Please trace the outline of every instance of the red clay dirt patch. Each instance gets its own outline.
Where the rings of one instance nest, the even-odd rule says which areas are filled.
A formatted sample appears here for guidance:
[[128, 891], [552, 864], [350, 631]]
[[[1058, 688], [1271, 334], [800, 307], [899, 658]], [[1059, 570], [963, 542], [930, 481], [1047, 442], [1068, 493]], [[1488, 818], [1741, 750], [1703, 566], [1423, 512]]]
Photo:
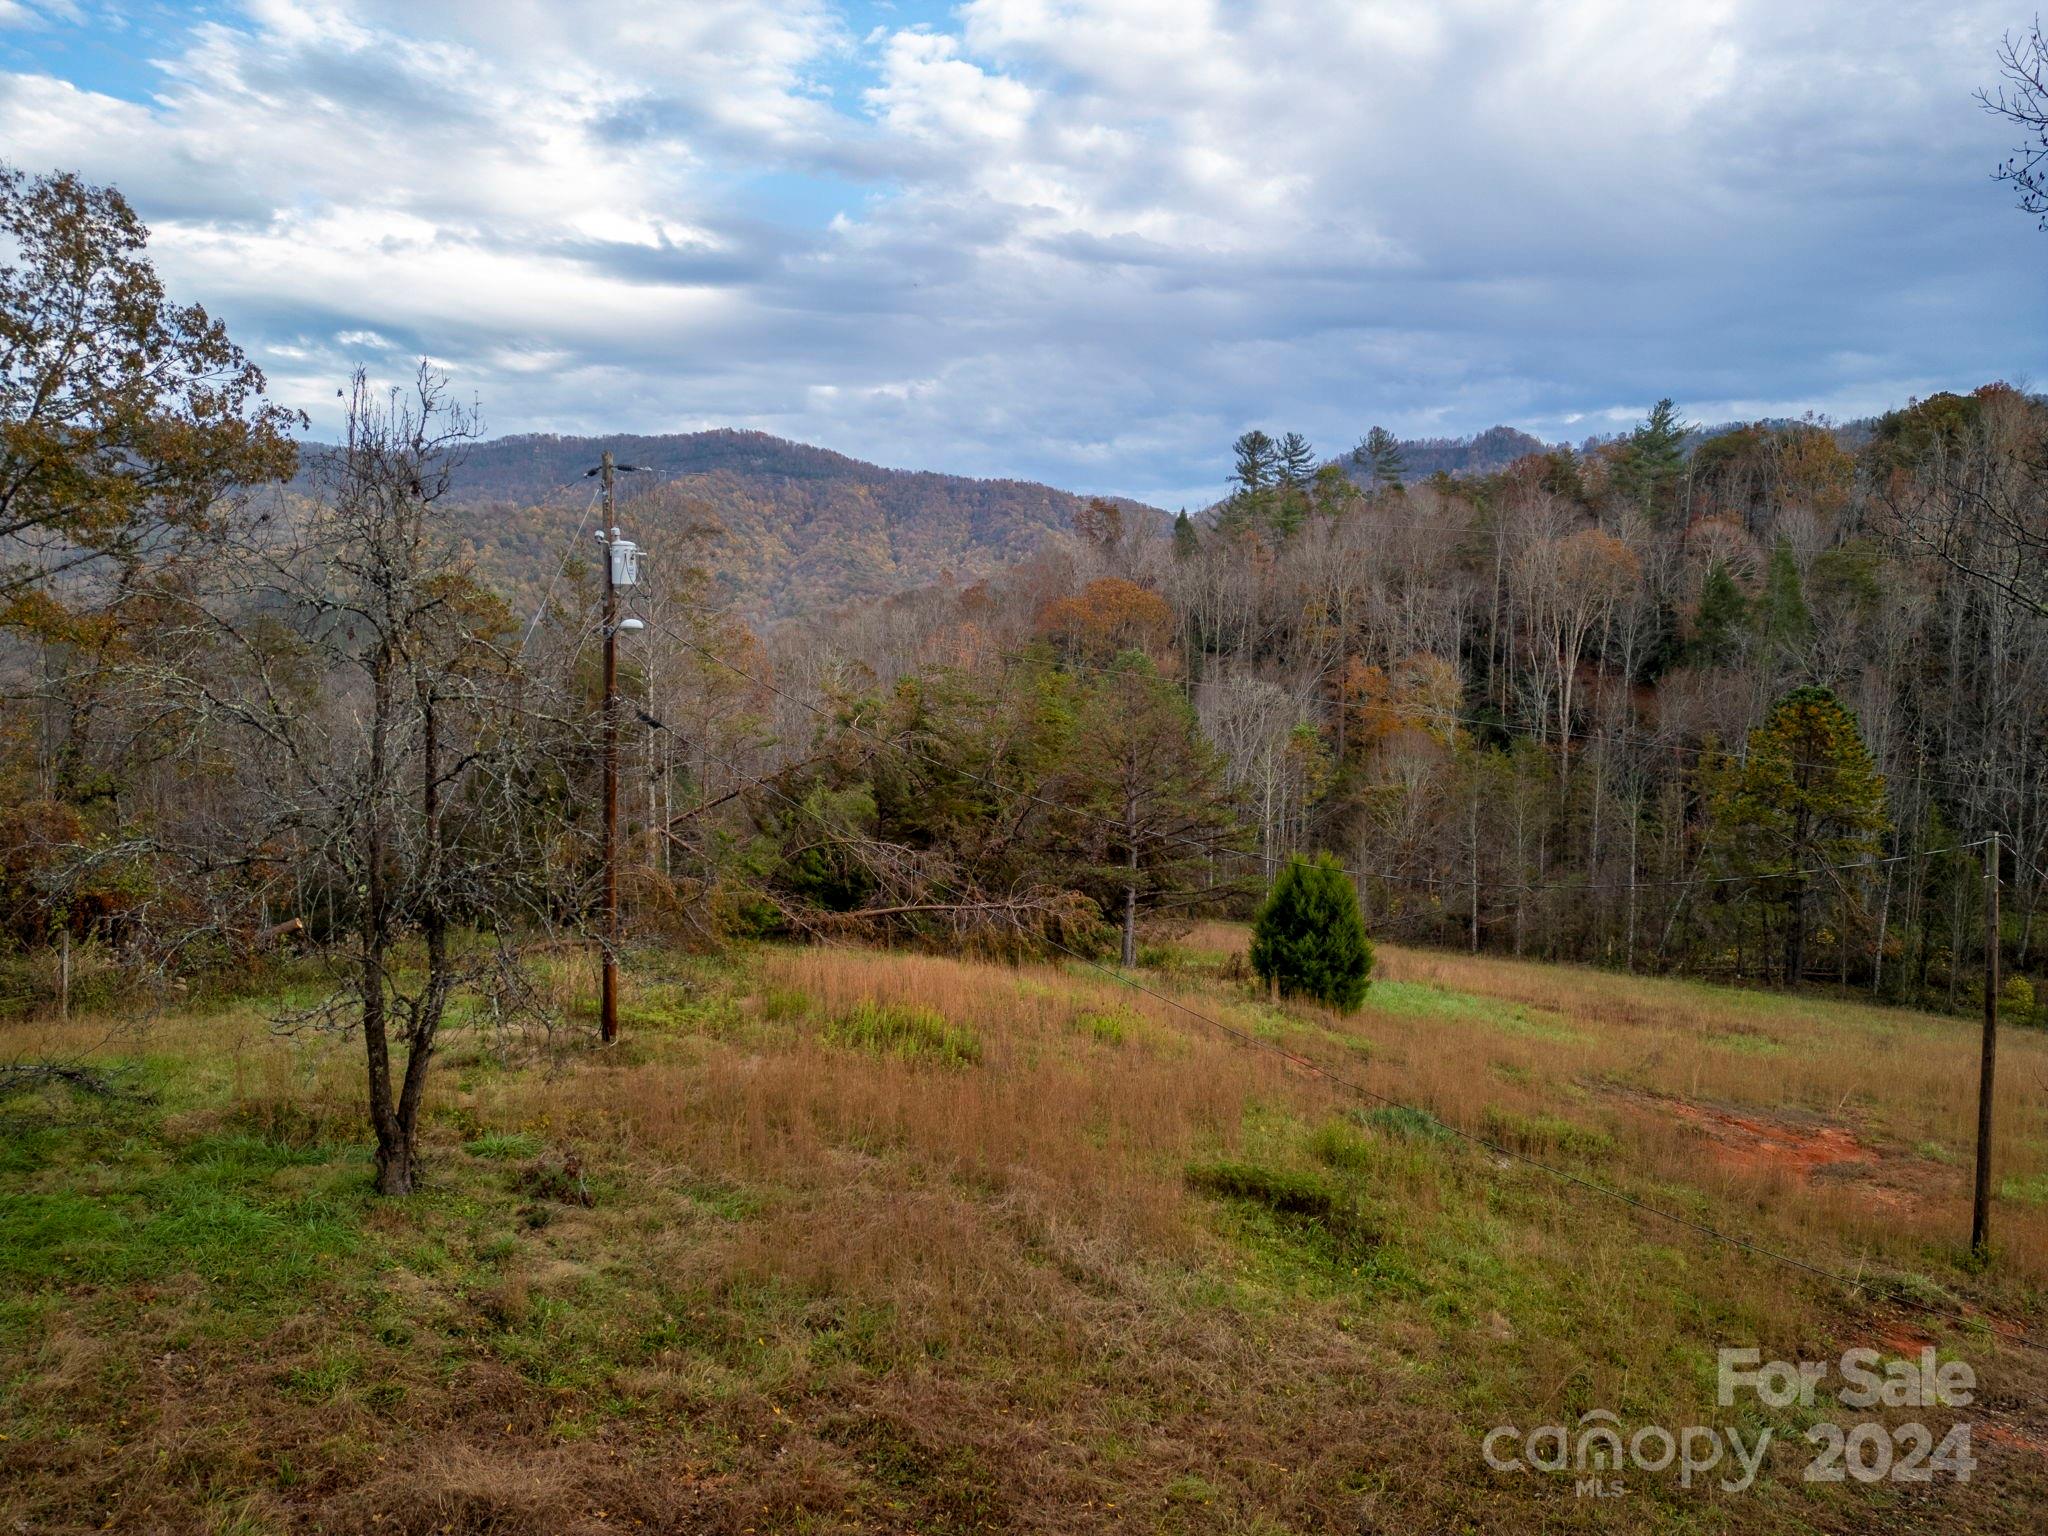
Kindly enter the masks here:
[[1934, 1340], [1923, 1332], [1905, 1323], [1895, 1320], [1878, 1320], [1873, 1326], [1870, 1342], [1895, 1357], [1910, 1360], [1919, 1358], [1921, 1350], [1934, 1344]]
[[1923, 1187], [1938, 1176], [1932, 1165], [1881, 1151], [1845, 1127], [1797, 1113], [1769, 1114], [1718, 1107], [1674, 1096], [1626, 1090], [1640, 1112], [1683, 1124], [1701, 1133], [1712, 1161], [1724, 1169], [1759, 1177], [1779, 1177], [1804, 1188], [1817, 1180], [1853, 1181], [1858, 1194], [1894, 1210], [1914, 1206], [1928, 1191]]
[[2048, 1458], [2048, 1434], [2018, 1426], [2011, 1426], [1986, 1420], [1978, 1426], [1985, 1437], [1999, 1443], [2034, 1451]]
[[[1915, 1319], [1888, 1316], [1872, 1318], [1862, 1342], [1880, 1348], [1889, 1355], [1910, 1361], [1918, 1358], [1923, 1350], [1938, 1345], [1936, 1338]], [[1955, 1315], [1982, 1323], [2001, 1339], [2027, 1346], [2030, 1341], [2027, 1329], [2019, 1322], [1990, 1313], [1967, 1300], [1955, 1304]], [[2043, 1439], [2038, 1448], [2048, 1455], [2048, 1439]], [[2032, 1440], [2012, 1442], [2033, 1444]]]
[[1659, 1107], [1677, 1119], [1700, 1128], [1713, 1143], [1716, 1157], [1727, 1166], [1760, 1173], [1782, 1172], [1805, 1184], [1818, 1169], [1845, 1164], [1875, 1164], [1879, 1155], [1843, 1127], [1805, 1124], [1740, 1114], [1674, 1098], [1659, 1099]]

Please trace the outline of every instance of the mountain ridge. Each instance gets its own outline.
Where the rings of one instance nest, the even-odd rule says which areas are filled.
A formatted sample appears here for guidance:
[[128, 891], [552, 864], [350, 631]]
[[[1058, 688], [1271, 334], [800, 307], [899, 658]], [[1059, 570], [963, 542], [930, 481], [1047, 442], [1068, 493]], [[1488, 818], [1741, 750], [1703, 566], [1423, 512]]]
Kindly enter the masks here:
[[[1089, 498], [1038, 482], [889, 468], [831, 450], [748, 429], [720, 428], [694, 433], [576, 435], [525, 433], [475, 442], [459, 458], [446, 499], [456, 510], [456, 525], [487, 575], [514, 593], [531, 593], [559, 563], [576, 522], [570, 511], [581, 500], [584, 524], [594, 526], [595, 464], [606, 449], [642, 472], [620, 476], [617, 506], [618, 523], [658, 561], [685, 547], [740, 612], [765, 619], [892, 594], [947, 578], [976, 579], [1023, 558], [1051, 534], [1068, 530]], [[1129, 498], [1106, 498], [1164, 519], [1167, 513]]]
[[[890, 595], [949, 579], [977, 580], [1027, 556], [1051, 535], [1070, 530], [1089, 497], [1036, 481], [887, 467], [835, 450], [752, 429], [722, 427], [683, 433], [566, 434], [533, 432], [480, 440], [463, 450], [448, 492], [458, 527], [487, 576], [516, 597], [533, 595], [560, 563], [577, 523], [595, 526], [596, 463], [607, 448], [635, 471], [619, 479], [618, 520], [655, 561], [679, 557], [704, 566], [721, 595], [748, 617], [768, 619]], [[1499, 425], [1464, 436], [1399, 439], [1405, 475], [1413, 483], [1441, 473], [1457, 478], [1497, 473], [1520, 458], [1563, 448], [1514, 427]], [[1165, 523], [1170, 514], [1131, 497], [1104, 498]], [[1687, 452], [1729, 427], [1694, 425]], [[1369, 474], [1346, 456], [1335, 461], [1357, 479]]]

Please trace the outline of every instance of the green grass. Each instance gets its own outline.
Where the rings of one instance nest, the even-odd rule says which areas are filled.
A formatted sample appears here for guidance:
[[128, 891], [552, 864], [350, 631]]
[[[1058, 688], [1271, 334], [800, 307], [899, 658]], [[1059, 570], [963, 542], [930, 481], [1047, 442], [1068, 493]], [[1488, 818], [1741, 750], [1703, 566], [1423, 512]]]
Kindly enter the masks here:
[[478, 1136], [465, 1143], [464, 1150], [472, 1156], [492, 1160], [501, 1161], [536, 1157], [544, 1146], [540, 1137], [528, 1132], [494, 1132]]
[[1599, 1160], [1613, 1155], [1618, 1150], [1615, 1138], [1606, 1131], [1547, 1114], [1523, 1115], [1489, 1106], [1482, 1113], [1481, 1131], [1489, 1140], [1509, 1149], [1536, 1155], [1555, 1153], [1582, 1160]]
[[982, 1060], [982, 1044], [973, 1029], [955, 1024], [934, 1009], [863, 1001], [828, 1023], [822, 1037], [833, 1046], [951, 1067], [974, 1066]]
[[2025, 1177], [2008, 1177], [2001, 1180], [1998, 1187], [1998, 1198], [2033, 1205], [2048, 1204], [2048, 1174], [2037, 1174]]
[[1765, 1034], [1754, 1032], [1717, 1032], [1709, 1037], [1712, 1043], [1723, 1049], [1746, 1055], [1767, 1056], [1783, 1056], [1790, 1049], [1783, 1041]]
[[1359, 1123], [1382, 1135], [1402, 1140], [1429, 1142], [1450, 1142], [1458, 1139], [1456, 1133], [1439, 1118], [1405, 1105], [1391, 1105], [1352, 1111], [1352, 1116]]
[[757, 1002], [761, 1017], [768, 1022], [783, 1022], [803, 1018], [811, 1012], [813, 1005], [812, 999], [800, 988], [771, 986], [762, 989], [758, 995]]
[[724, 990], [708, 990], [701, 982], [651, 987], [620, 1014], [621, 1031], [694, 1034], [718, 1038], [728, 1038], [743, 1028], [745, 1020], [736, 997]]
[[1356, 1195], [1313, 1171], [1266, 1166], [1246, 1161], [1222, 1160], [1190, 1164], [1185, 1173], [1189, 1185], [1202, 1193], [1255, 1208], [1278, 1219], [1283, 1226], [1339, 1254], [1352, 1254], [1371, 1247], [1379, 1240], [1378, 1230]]
[[1490, 998], [1419, 982], [1375, 979], [1366, 1000], [1366, 1008], [1409, 1017], [1438, 1017], [1479, 1024], [1506, 1035], [1559, 1042], [1583, 1041], [1585, 1035], [1557, 1014], [1499, 998]]
[[1380, 1166], [1381, 1157], [1380, 1150], [1371, 1140], [1345, 1122], [1334, 1121], [1321, 1124], [1310, 1136], [1308, 1146], [1311, 1155], [1331, 1168], [1355, 1175], [1368, 1173]]
[[1073, 1023], [1075, 1029], [1097, 1042], [1108, 1046], [1119, 1046], [1127, 1041], [1138, 1022], [1134, 1016], [1121, 1010], [1083, 1012], [1075, 1016]]
[[286, 1300], [333, 1259], [354, 1249], [367, 1192], [362, 1187], [365, 1158], [356, 1147], [305, 1147], [233, 1130], [178, 1139], [162, 1134], [160, 1108], [128, 1102], [106, 1109], [87, 1099], [44, 1095], [36, 1107], [17, 1094], [0, 1114], [0, 1142], [10, 1150], [4, 1169], [14, 1185], [0, 1205], [0, 1276], [23, 1286], [65, 1281], [102, 1285], [158, 1282], [189, 1275], [242, 1304]]

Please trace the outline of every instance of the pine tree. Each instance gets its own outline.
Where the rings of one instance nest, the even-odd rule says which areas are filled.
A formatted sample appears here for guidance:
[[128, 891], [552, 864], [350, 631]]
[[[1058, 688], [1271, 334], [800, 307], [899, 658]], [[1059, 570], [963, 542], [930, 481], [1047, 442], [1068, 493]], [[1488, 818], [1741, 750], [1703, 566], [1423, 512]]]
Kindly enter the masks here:
[[1731, 873], [1756, 875], [1761, 899], [1783, 909], [1785, 918], [1784, 974], [1787, 984], [1796, 983], [1804, 972], [1808, 893], [1816, 882], [1836, 890], [1848, 883], [1849, 873], [1834, 867], [1877, 855], [1887, 823], [1884, 784], [1861, 737], [1854, 717], [1826, 688], [1801, 687], [1786, 694], [1749, 738], [1747, 760], [1718, 777], [1711, 799], [1712, 834], [1723, 864]]
[[1200, 536], [1184, 506], [1175, 517], [1172, 528], [1172, 545], [1174, 557], [1177, 561], [1184, 561], [1194, 556], [1200, 549]]
[[1363, 500], [1359, 488], [1340, 463], [1330, 462], [1320, 466], [1310, 481], [1307, 493], [1310, 506], [1315, 513], [1332, 518], [1343, 518]]
[[1703, 582], [1700, 599], [1687, 648], [1687, 659], [1696, 665], [1719, 667], [1731, 665], [1739, 658], [1742, 637], [1748, 618], [1748, 600], [1724, 564], [1717, 560], [1709, 569]]
[[1280, 542], [1284, 542], [1295, 534], [1306, 521], [1311, 507], [1307, 493], [1303, 488], [1283, 484], [1271, 493], [1264, 523]]
[[1402, 487], [1405, 465], [1399, 442], [1385, 427], [1374, 425], [1351, 453], [1352, 461], [1368, 472], [1373, 487], [1398, 490]]
[[1239, 436], [1233, 444], [1234, 463], [1233, 478], [1238, 488], [1238, 495], [1257, 500], [1275, 483], [1278, 465], [1276, 444], [1260, 429], [1251, 429]]
[[1310, 517], [1309, 478], [1315, 467], [1315, 451], [1301, 432], [1288, 432], [1274, 447], [1274, 484], [1264, 507], [1264, 521], [1278, 542], [1287, 543]]
[[1341, 866], [1327, 853], [1310, 860], [1296, 855], [1283, 867], [1254, 919], [1250, 958], [1255, 972], [1284, 994], [1307, 996], [1346, 1013], [1355, 1011], [1363, 1001], [1374, 959], [1373, 947], [1366, 935], [1355, 887]]
[[1756, 612], [1759, 637], [1782, 662], [1793, 661], [1801, 652], [1813, 636], [1813, 623], [1804, 595], [1798, 568], [1789, 543], [1781, 539], [1775, 548], [1767, 570], [1764, 588]]
[[1615, 485], [1628, 500], [1653, 515], [1667, 514], [1685, 469], [1685, 442], [1694, 427], [1680, 419], [1672, 399], [1659, 400], [1647, 417], [1624, 442], [1614, 468]]
[[1278, 476], [1277, 446], [1263, 430], [1251, 429], [1239, 436], [1232, 445], [1234, 460], [1232, 481], [1235, 488], [1219, 514], [1217, 526], [1222, 530], [1234, 533], [1244, 528], [1262, 526], [1270, 511]]
[[1578, 456], [1566, 445], [1543, 455], [1544, 467], [1541, 482], [1543, 489], [1572, 504], [1582, 506], [1588, 502], [1587, 489]]
[[1136, 964], [1136, 929], [1140, 916], [1199, 905], [1242, 890], [1235, 882], [1219, 886], [1213, 874], [1216, 853], [1243, 846], [1244, 834], [1236, 794], [1227, 786], [1223, 758], [1203, 737], [1193, 709], [1180, 690], [1145, 654], [1127, 650], [1090, 682], [1077, 714], [1075, 765], [1052, 786], [1081, 813], [1062, 839], [1066, 847], [1086, 849], [1092, 863], [1079, 884], [1122, 929], [1122, 963]]
[[1301, 432], [1289, 431], [1280, 441], [1275, 451], [1279, 482], [1283, 487], [1296, 488], [1306, 485], [1314, 469], [1315, 459], [1313, 448]]

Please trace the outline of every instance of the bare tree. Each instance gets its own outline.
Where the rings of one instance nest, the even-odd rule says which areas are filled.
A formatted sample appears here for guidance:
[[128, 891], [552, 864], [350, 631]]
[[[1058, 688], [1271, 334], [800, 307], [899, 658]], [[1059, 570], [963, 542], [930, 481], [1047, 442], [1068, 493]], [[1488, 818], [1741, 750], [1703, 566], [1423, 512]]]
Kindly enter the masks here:
[[1896, 476], [1881, 490], [1881, 510], [1905, 541], [2037, 615], [2048, 615], [2048, 440], [2033, 408], [2013, 391], [2010, 401], [1996, 395], [1986, 403], [1981, 431], [1963, 441], [1935, 443], [1916, 474]]
[[194, 610], [209, 639], [169, 681], [192, 718], [230, 747], [237, 792], [207, 842], [259, 882], [314, 879], [332, 893], [339, 988], [327, 1001], [282, 1025], [361, 1030], [379, 1192], [408, 1195], [417, 1184], [419, 1119], [431, 1062], [451, 998], [466, 987], [489, 991], [498, 1002], [522, 1008], [530, 996], [514, 964], [518, 934], [559, 903], [523, 851], [531, 808], [522, 788], [545, 776], [549, 744], [530, 724], [549, 720], [516, 669], [517, 626], [501, 603], [473, 580], [437, 510], [462, 444], [475, 434], [471, 415], [447, 401], [444, 382], [424, 366], [407, 390], [379, 394], [357, 373], [343, 442], [319, 464], [326, 495], [302, 518], [247, 545], [231, 579]]
[[1976, 92], [1976, 98], [1985, 110], [2020, 129], [2026, 140], [1993, 172], [1994, 178], [2015, 188], [2019, 208], [2037, 217], [2041, 229], [2048, 232], [2048, 41], [2038, 15], [2026, 33], [2004, 35], [1997, 55], [2002, 84]]

